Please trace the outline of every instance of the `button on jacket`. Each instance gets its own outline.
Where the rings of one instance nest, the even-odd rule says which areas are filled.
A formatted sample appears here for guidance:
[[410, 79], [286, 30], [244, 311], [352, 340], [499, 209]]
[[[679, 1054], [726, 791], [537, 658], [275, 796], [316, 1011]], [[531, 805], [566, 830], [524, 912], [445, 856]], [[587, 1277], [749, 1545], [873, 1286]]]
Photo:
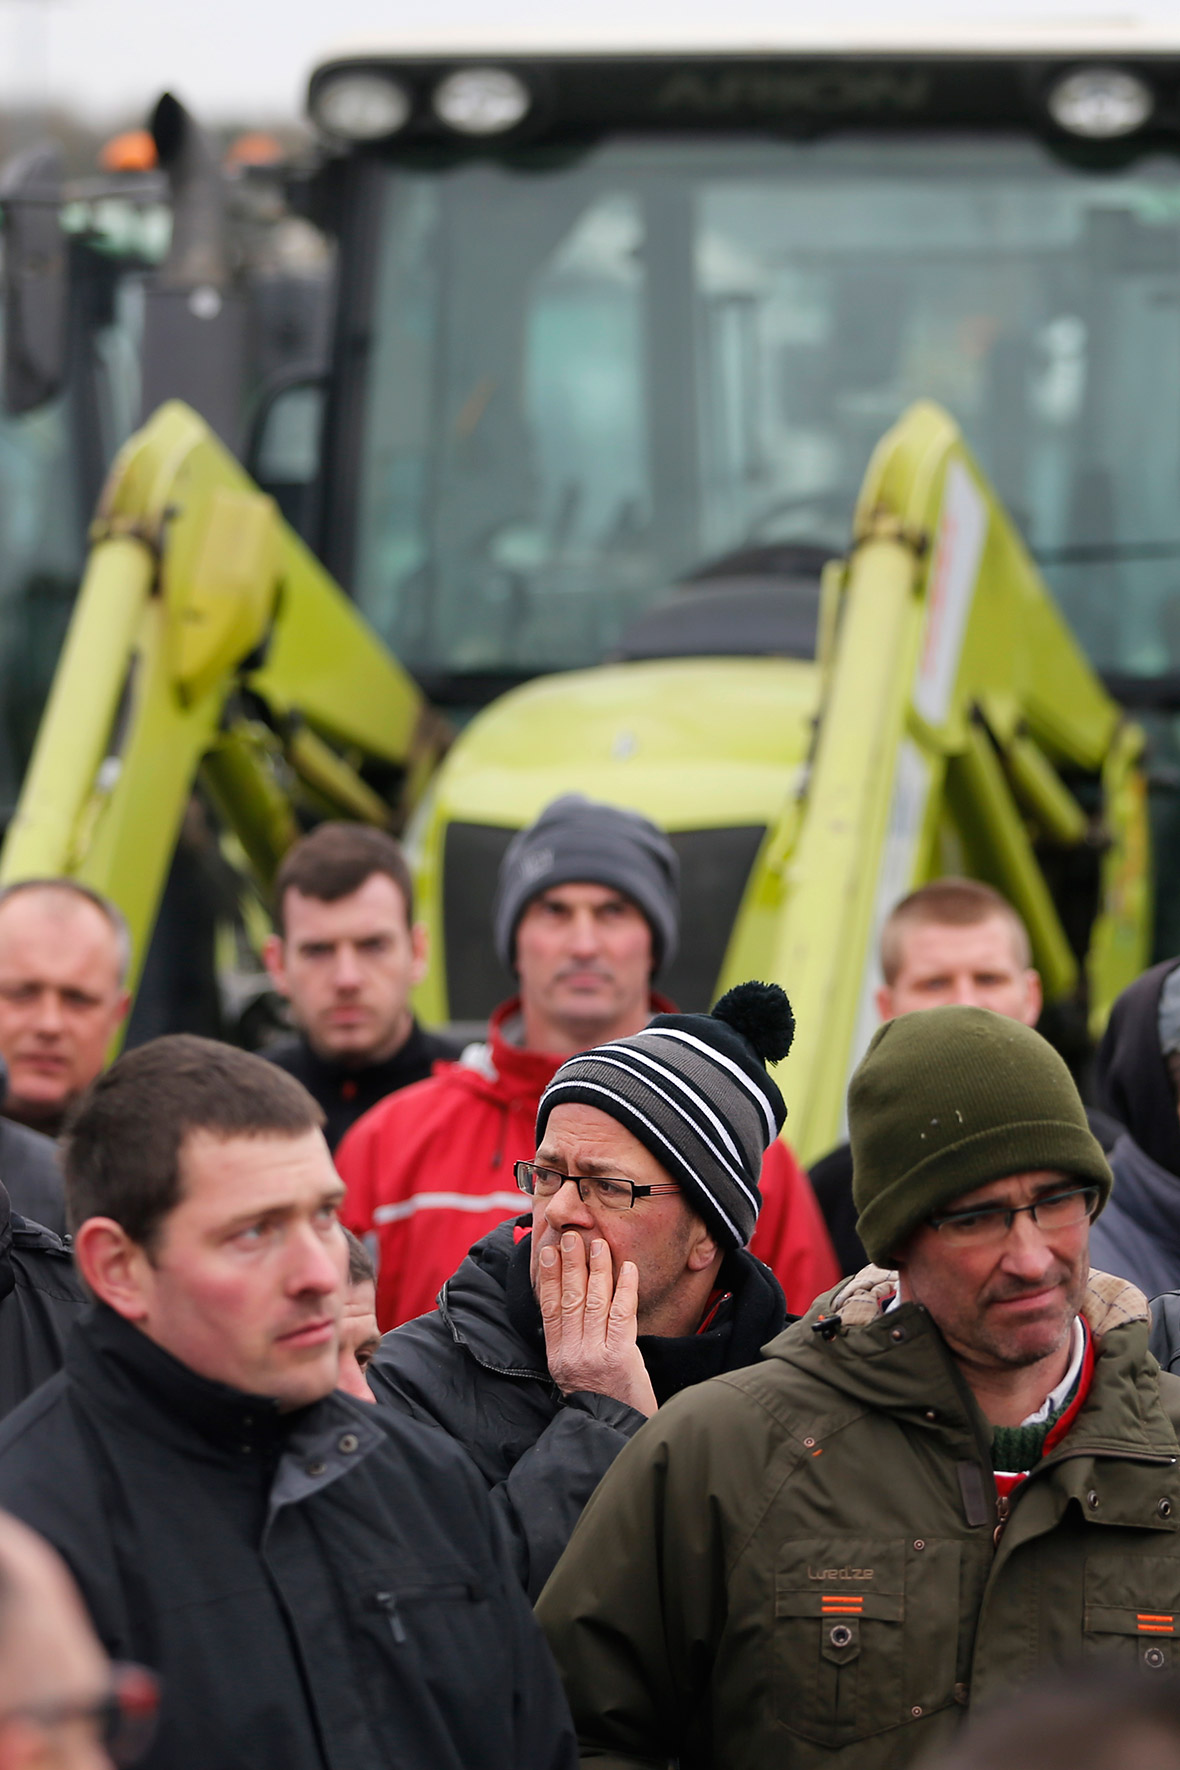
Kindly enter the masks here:
[[71, 1565], [107, 1651], [158, 1669], [164, 1682], [160, 1731], [144, 1765], [154, 1770], [564, 1770], [575, 1761], [572, 1733], [555, 1673], [509, 1563], [480, 1478], [444, 1435], [337, 1394], [296, 1413], [197, 1376], [101, 1304], [75, 1328], [63, 1370], [0, 1425], [0, 1503], [45, 1535]]
[[[565, 1680], [585, 1762], [606, 1770], [634, 1770], [676, 1758], [683, 1770], [809, 1770], [842, 1763], [852, 1770], [890, 1770], [945, 1742], [970, 1707], [1001, 1700], [1038, 1670], [1083, 1658], [1152, 1676], [1180, 1669], [1180, 1446], [1180, 1380], [1162, 1373], [1148, 1351], [1145, 1299], [1126, 1282], [1092, 1273], [1084, 1308], [1098, 1352], [1091, 1387], [1069, 1431], [1012, 1496], [1006, 1522], [992, 1475], [991, 1432], [930, 1316], [916, 1303], [882, 1314], [896, 1279], [870, 1267], [781, 1334], [756, 1365], [688, 1390], [664, 1407], [622, 1451], [591, 1501], [537, 1607]], [[841, 1318], [817, 1334], [819, 1315]]]

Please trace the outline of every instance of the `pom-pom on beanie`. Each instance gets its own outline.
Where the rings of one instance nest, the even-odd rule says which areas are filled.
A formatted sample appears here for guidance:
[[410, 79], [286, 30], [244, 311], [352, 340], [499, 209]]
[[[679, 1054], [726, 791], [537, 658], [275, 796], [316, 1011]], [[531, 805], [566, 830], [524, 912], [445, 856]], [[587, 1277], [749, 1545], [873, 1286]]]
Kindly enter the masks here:
[[794, 1020], [786, 994], [776, 985], [751, 982], [733, 988], [708, 1015], [658, 1014], [643, 1031], [570, 1058], [559, 1068], [542, 1096], [535, 1129], [539, 1148], [553, 1107], [574, 1102], [598, 1108], [625, 1127], [678, 1183], [721, 1247], [732, 1249], [745, 1245], [752, 1235], [762, 1201], [758, 1186], [764, 1152], [780, 1131], [787, 1113], [782, 1097], [765, 1066], [786, 1056], [794, 1037]]
[[547, 889], [570, 883], [598, 884], [618, 891], [636, 903], [652, 931], [653, 973], [668, 965], [677, 951], [679, 924], [679, 862], [669, 839], [655, 824], [635, 811], [592, 801], [579, 794], [568, 794], [552, 802], [532, 825], [513, 836], [501, 864], [493, 913], [493, 932], [496, 951], [507, 970], [515, 970], [515, 931], [529, 902]]
[[880, 1026], [849, 1085], [848, 1112], [858, 1233], [871, 1259], [886, 1266], [917, 1226], [975, 1188], [1014, 1174], [1050, 1169], [1097, 1185], [1102, 1209], [1114, 1183], [1100, 1145], [1090, 1131], [1081, 1099], [1062, 1057], [1033, 1029], [983, 1008], [953, 1005], [906, 1014]]

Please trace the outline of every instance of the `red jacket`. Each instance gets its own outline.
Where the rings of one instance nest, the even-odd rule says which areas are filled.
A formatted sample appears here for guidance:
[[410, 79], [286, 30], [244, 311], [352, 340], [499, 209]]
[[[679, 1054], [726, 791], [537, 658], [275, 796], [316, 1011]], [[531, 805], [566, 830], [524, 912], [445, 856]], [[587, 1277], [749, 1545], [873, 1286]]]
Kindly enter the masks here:
[[[356, 1121], [336, 1150], [336, 1165], [348, 1191], [341, 1218], [358, 1236], [375, 1235], [379, 1252], [377, 1315], [382, 1332], [434, 1309], [438, 1289], [455, 1272], [471, 1245], [504, 1218], [530, 1208], [514, 1181], [513, 1164], [535, 1154], [535, 1121], [541, 1094], [564, 1058], [525, 1050], [507, 1042], [502, 1029], [520, 1010], [516, 999], [500, 1007], [491, 1019], [489, 1045], [472, 1047], [458, 1063], [438, 1066], [433, 1076], [387, 1097]], [[818, 1294], [838, 1283], [841, 1272], [809, 1182], [781, 1139], [765, 1155], [760, 1185], [764, 1203], [750, 1248], [777, 1274], [792, 1313], [802, 1313]]]

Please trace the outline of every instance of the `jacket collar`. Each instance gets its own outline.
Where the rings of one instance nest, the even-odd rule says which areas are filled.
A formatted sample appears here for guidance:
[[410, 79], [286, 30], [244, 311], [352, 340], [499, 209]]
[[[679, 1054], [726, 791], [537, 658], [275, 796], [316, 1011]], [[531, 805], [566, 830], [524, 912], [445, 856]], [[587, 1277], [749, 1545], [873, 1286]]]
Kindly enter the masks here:
[[[460, 1072], [467, 1072], [474, 1081], [478, 1077], [501, 1098], [531, 1099], [537, 1102], [560, 1066], [566, 1059], [564, 1055], [525, 1049], [521, 999], [515, 996], [495, 1009], [489, 1020], [489, 1036], [486, 1042], [469, 1045], [462, 1054], [458, 1066]], [[652, 1013], [675, 1012], [674, 1004], [654, 991], [651, 996]]]
[[[871, 1410], [886, 1412], [910, 1429], [951, 1436], [976, 1447], [991, 1434], [932, 1318], [919, 1304], [909, 1303], [884, 1316], [881, 1306], [896, 1292], [897, 1274], [871, 1265], [818, 1300], [806, 1317], [779, 1337], [767, 1353], [802, 1368], [832, 1391], [831, 1417], [852, 1418]], [[1053, 1457], [1103, 1454], [1175, 1461], [1177, 1437], [1161, 1400], [1155, 1366], [1148, 1361], [1149, 1309], [1143, 1294], [1123, 1279], [1092, 1270], [1082, 1304], [1098, 1353], [1092, 1388], [1072, 1427]]]
[[[1091, 1270], [1082, 1303], [1082, 1310], [1098, 1343], [1109, 1330], [1136, 1321], [1149, 1321], [1148, 1301], [1133, 1284], [1119, 1277]], [[877, 1320], [884, 1305], [898, 1292], [897, 1272], [870, 1264], [847, 1280], [833, 1292], [827, 1305], [828, 1313], [839, 1316], [846, 1326], [862, 1326]]]
[[239, 1463], [260, 1459], [270, 1465], [294, 1429], [325, 1404], [283, 1413], [274, 1398], [253, 1395], [198, 1375], [105, 1304], [95, 1302], [81, 1317], [66, 1348], [65, 1369], [87, 1395], [105, 1410], [113, 1411], [150, 1436], [162, 1438], [190, 1454], [201, 1451]]
[[421, 1027], [414, 1018], [404, 1042], [390, 1055], [376, 1062], [357, 1062], [323, 1056], [316, 1052], [302, 1032], [283, 1050], [290, 1049], [297, 1053], [300, 1077], [314, 1094], [316, 1086], [337, 1088], [350, 1081], [363, 1084], [368, 1090], [381, 1093], [392, 1092], [402, 1085], [408, 1072], [417, 1072], [427, 1061], [426, 1041]]

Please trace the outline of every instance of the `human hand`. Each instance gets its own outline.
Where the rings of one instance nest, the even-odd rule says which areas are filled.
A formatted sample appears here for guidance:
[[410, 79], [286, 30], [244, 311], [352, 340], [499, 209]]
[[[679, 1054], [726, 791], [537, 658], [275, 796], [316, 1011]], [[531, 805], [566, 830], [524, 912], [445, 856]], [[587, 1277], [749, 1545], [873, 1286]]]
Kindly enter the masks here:
[[658, 1405], [637, 1342], [638, 1269], [632, 1261], [624, 1261], [615, 1282], [609, 1247], [602, 1237], [591, 1241], [589, 1259], [581, 1236], [566, 1230], [559, 1245], [542, 1248], [539, 1260], [539, 1301], [545, 1333], [547, 1359], [551, 1377], [564, 1394], [583, 1391], [611, 1396], [650, 1417]]

